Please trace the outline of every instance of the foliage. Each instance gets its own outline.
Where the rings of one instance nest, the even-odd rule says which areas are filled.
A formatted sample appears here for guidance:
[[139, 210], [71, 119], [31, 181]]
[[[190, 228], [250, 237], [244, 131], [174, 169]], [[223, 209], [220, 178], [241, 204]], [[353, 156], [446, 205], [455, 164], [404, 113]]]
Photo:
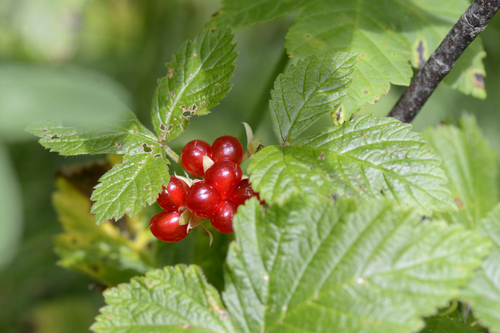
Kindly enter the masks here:
[[[100, 76], [75, 70], [57, 74], [50, 70], [17, 66], [0, 68], [13, 83], [0, 79], [0, 115], [7, 114], [17, 126], [28, 119], [32, 122], [25, 130], [39, 137], [39, 144], [63, 156], [106, 154], [112, 162], [94, 179], [72, 179], [59, 172], [52, 201], [63, 230], [53, 239], [60, 266], [79, 272], [105, 285], [105, 303], [91, 328], [95, 332], [379, 332], [449, 333], [454, 332], [500, 332], [500, 223], [498, 156], [489, 145], [471, 114], [416, 134], [411, 126], [390, 118], [355, 114], [368, 103], [376, 103], [395, 85], [408, 85], [415, 69], [420, 68], [470, 2], [466, 1], [392, 0], [380, 1], [225, 0], [201, 33], [198, 24], [195, 37], [179, 46], [154, 88], [151, 72], [156, 77], [164, 54], [138, 60], [131, 69], [145, 75], [135, 83], [137, 96], [152, 97], [149, 117], [143, 116], [144, 102], [129, 108], [126, 91], [103, 78], [100, 85], [91, 85]], [[253, 130], [267, 138], [246, 166], [252, 186], [265, 204], [253, 199], [240, 206], [234, 218], [234, 236], [219, 235], [208, 249], [208, 235], [197, 227], [187, 239], [175, 244], [159, 243], [148, 231], [148, 221], [158, 209], [153, 205], [161, 188], [179, 168], [179, 142], [209, 130], [227, 131], [219, 126], [220, 115], [195, 119], [226, 106], [217, 106], [234, 85], [243, 86], [239, 71], [250, 60], [243, 46], [240, 60], [233, 39], [241, 40], [247, 31], [233, 31], [296, 13], [296, 18], [286, 34], [286, 57], [279, 61], [275, 76], [262, 86], [271, 86], [269, 110], [258, 108], [248, 118], [268, 120], [268, 124]], [[462, 93], [485, 99], [482, 41], [477, 40], [464, 54], [445, 82]], [[26, 96], [26, 106], [33, 105], [46, 74], [49, 93], [61, 87], [61, 106], [69, 110], [74, 96], [74, 117], [56, 111], [30, 117], [7, 109]], [[131, 20], [131, 25], [120, 31], [128, 42], [118, 53], [177, 42], [160, 38], [141, 43], [155, 25]], [[13, 140], [9, 133], [0, 135], [0, 169], [6, 170], [0, 180], [14, 195], [4, 205], [13, 220], [20, 205], [13, 178], [3, 140]], [[145, 7], [151, 18], [164, 16], [153, 4], [123, 4], [116, 17], [135, 17]], [[228, 116], [237, 120], [258, 89], [249, 89]], [[42, 318], [44, 313], [55, 318], [54, 312], [37, 307], [31, 316], [49, 331]], [[16, 127], [2, 121], [1, 127], [14, 134]], [[84, 100], [88, 99], [93, 113], [85, 114]], [[251, 74], [258, 78], [268, 61]], [[61, 61], [70, 52], [66, 49], [55, 57]], [[20, 229], [5, 229], [13, 239]], [[287, 18], [265, 26], [289, 24]], [[82, 73], [82, 86], [71, 84]], [[268, 145], [272, 131], [279, 142]], [[117, 67], [131, 63], [127, 55]], [[288, 57], [297, 59], [285, 70]], [[51, 109], [53, 104], [39, 104], [41, 109]], [[148, 60], [156, 64], [144, 72]], [[101, 63], [102, 68], [110, 68], [110, 61]], [[26, 84], [32, 72], [34, 85]], [[116, 94], [127, 106], [115, 102]], [[12, 307], [22, 309], [22, 301]], [[16, 11], [11, 3], [5, 9]], [[263, 91], [261, 101], [270, 91]]]

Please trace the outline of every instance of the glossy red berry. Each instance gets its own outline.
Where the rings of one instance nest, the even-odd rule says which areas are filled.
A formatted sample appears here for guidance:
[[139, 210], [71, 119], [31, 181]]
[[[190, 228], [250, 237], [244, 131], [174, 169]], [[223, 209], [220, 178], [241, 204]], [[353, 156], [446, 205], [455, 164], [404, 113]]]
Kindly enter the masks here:
[[208, 184], [203, 181], [195, 183], [190, 187], [186, 197], [186, 204], [193, 214], [200, 217], [205, 218], [212, 216], [215, 211], [220, 203], [222, 199], [220, 194], [214, 186]]
[[181, 240], [187, 236], [188, 232], [187, 230], [188, 224], [183, 225], [179, 225], [179, 220], [181, 213], [174, 211], [163, 211], [153, 216], [150, 222], [150, 230], [155, 237], [160, 240], [167, 242], [176, 242]]
[[227, 160], [231, 161], [239, 165], [242, 161], [243, 155], [243, 149], [242, 145], [238, 139], [232, 136], [223, 136], [216, 139], [212, 145], [212, 158], [214, 162], [220, 161]]
[[238, 184], [229, 196], [228, 199], [229, 199], [237, 206], [241, 205], [242, 204], [248, 199], [254, 196], [258, 196], [258, 194], [253, 191], [249, 182], [249, 179], [242, 179]]
[[222, 198], [226, 198], [234, 189], [240, 181], [242, 177], [242, 171], [239, 165], [231, 161], [218, 161], [211, 166], [206, 172], [204, 178], [204, 182], [213, 186], [218, 190], [222, 197]]
[[185, 199], [187, 192], [189, 188], [187, 184], [182, 180], [174, 176], [171, 176], [168, 185], [162, 187], [162, 191], [159, 195], [157, 201], [160, 206], [164, 209], [174, 211], [185, 205]]
[[230, 233], [234, 231], [233, 229], [232, 220], [237, 208], [235, 204], [228, 199], [224, 199], [217, 208], [216, 212], [213, 215], [210, 220], [213, 227], [218, 231], [222, 233]]
[[187, 143], [184, 147], [181, 153], [181, 162], [185, 170], [192, 174], [193, 176], [197, 177], [201, 177], [204, 175], [203, 164], [203, 157], [206, 156], [211, 157], [212, 149], [210, 145], [206, 142], [201, 140], [194, 140]]

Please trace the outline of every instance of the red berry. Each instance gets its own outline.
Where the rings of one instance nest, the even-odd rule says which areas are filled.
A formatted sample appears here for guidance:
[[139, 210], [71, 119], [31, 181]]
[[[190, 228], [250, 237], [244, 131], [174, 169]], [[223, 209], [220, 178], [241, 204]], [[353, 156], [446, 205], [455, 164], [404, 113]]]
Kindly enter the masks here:
[[254, 196], [258, 196], [258, 194], [253, 191], [249, 182], [248, 178], [240, 181], [228, 198], [229, 199], [237, 206], [241, 205], [242, 204], [248, 199]]
[[201, 181], [195, 183], [190, 187], [186, 197], [186, 204], [193, 214], [200, 217], [205, 218], [212, 216], [215, 211], [220, 203], [222, 199], [220, 194], [215, 187], [204, 182], [205, 181]]
[[228, 199], [224, 199], [220, 204], [217, 209], [213, 216], [212, 216], [210, 220], [213, 227], [218, 231], [222, 233], [230, 233], [234, 231], [233, 229], [232, 220], [237, 208], [235, 204]]
[[204, 182], [213, 186], [218, 190], [222, 197], [222, 198], [226, 198], [230, 194], [240, 181], [242, 177], [242, 171], [239, 165], [231, 161], [219, 161], [212, 165], [206, 172], [204, 178]]
[[184, 147], [181, 153], [181, 162], [185, 170], [186, 170], [194, 176], [197, 177], [202, 177], [204, 173], [203, 164], [203, 157], [206, 156], [211, 157], [212, 149], [210, 145], [206, 142], [201, 140], [194, 140], [187, 143]]
[[212, 145], [212, 158], [214, 162], [225, 160], [231, 161], [239, 165], [242, 161], [243, 155], [243, 149], [242, 145], [238, 139], [232, 136], [223, 136], [216, 139]]
[[150, 230], [155, 237], [160, 240], [167, 242], [176, 242], [181, 240], [186, 237], [188, 233], [187, 229], [189, 224], [179, 225], [179, 220], [181, 213], [174, 211], [163, 211], [152, 217], [150, 224]]
[[171, 176], [167, 187], [163, 186], [157, 200], [158, 203], [163, 209], [172, 211], [177, 210], [181, 207], [185, 205], [185, 200], [186, 194], [189, 188], [187, 184], [182, 180], [176, 177]]

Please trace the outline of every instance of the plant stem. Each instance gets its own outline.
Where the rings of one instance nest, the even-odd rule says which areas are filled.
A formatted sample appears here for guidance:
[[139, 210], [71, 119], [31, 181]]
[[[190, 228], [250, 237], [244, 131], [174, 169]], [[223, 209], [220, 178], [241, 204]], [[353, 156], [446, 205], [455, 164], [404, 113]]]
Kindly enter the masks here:
[[460, 56], [468, 46], [485, 28], [500, 7], [500, 0], [476, 0], [464, 13], [450, 31], [443, 41], [430, 57], [423, 67], [414, 78], [397, 103], [388, 115], [409, 124], [415, 117], [441, 81], [451, 70]]
[[[285, 49], [280, 58], [268, 80], [266, 84], [263, 88], [263, 92], [260, 96], [259, 100], [255, 107], [247, 118], [246, 123], [253, 129], [254, 133], [260, 125], [263, 118], [262, 115], [268, 109], [270, 96], [270, 92], [274, 85], [274, 81], [279, 74], [283, 73], [289, 62], [289, 58]], [[243, 133], [241, 136], [244, 137]]]
[[165, 151], [170, 158], [175, 162], [179, 164], [181, 164], [179, 155], [178, 155], [169, 147], [163, 144], [162, 146], [164, 147]]

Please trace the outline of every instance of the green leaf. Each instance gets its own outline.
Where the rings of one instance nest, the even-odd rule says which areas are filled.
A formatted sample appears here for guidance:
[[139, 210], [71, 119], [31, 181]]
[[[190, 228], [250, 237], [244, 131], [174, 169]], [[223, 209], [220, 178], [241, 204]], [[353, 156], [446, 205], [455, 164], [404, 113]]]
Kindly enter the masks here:
[[458, 287], [466, 283], [473, 275], [473, 270], [481, 265], [481, 259], [487, 252], [488, 243], [475, 233], [466, 231], [459, 225], [447, 226], [444, 222], [424, 221], [412, 210], [403, 209], [386, 200], [366, 204], [356, 209], [355, 201], [343, 199], [312, 205], [295, 196], [282, 207], [274, 205], [266, 212], [256, 199], [249, 200], [245, 205], [240, 207], [233, 221], [237, 242], [232, 244], [228, 253], [226, 275], [226, 290], [222, 297], [239, 332], [345, 332], [396, 333], [413, 332], [423, 327], [421, 316], [430, 314], [458, 294]]
[[462, 293], [462, 298], [471, 302], [472, 308], [476, 317], [480, 318], [483, 325], [488, 326], [492, 332], [500, 332], [500, 205], [497, 205], [491, 213], [479, 223], [479, 230], [482, 235], [491, 239], [493, 243], [493, 247], [489, 256], [483, 263], [481, 268], [467, 286]]
[[[61, 259], [57, 262], [62, 266], [85, 274], [109, 286], [129, 281], [133, 276], [140, 275], [153, 268], [151, 253], [147, 253], [147, 243], [152, 237], [149, 231], [148, 222], [143, 216], [136, 215], [133, 219], [139, 220], [145, 233], [137, 235], [134, 240], [128, 238], [113, 224], [109, 223], [96, 227], [94, 216], [89, 213], [91, 204], [90, 199], [61, 177], [56, 180], [57, 191], [53, 195], [53, 203], [65, 232], [58, 235], [54, 238], [55, 251]], [[130, 224], [128, 220], [124, 223]]]
[[148, 272], [145, 277], [133, 278], [130, 283], [121, 285], [104, 293], [107, 305], [100, 310], [101, 314], [96, 318], [96, 322], [91, 328], [94, 332], [101, 333], [136, 332], [236, 332], [216, 289], [208, 284], [200, 270], [197, 266], [192, 266], [176, 265], [178, 266]]
[[442, 167], [450, 181], [448, 185], [459, 208], [459, 212], [449, 212], [439, 216], [447, 220], [459, 223], [476, 231], [478, 222], [487, 215], [499, 200], [497, 187], [491, 185], [497, 183], [498, 173], [497, 162], [498, 158], [496, 152], [488, 146], [487, 141], [482, 135], [473, 116], [464, 115], [459, 122], [458, 128], [452, 125], [440, 126], [436, 129], [429, 129], [424, 132], [424, 136], [443, 161]]
[[232, 85], [228, 80], [232, 77], [235, 67], [234, 63], [237, 57], [235, 46], [232, 42], [233, 35], [229, 27], [213, 31], [206, 29], [191, 42], [189, 41], [182, 45], [178, 52], [174, 55], [170, 64], [167, 76], [160, 79], [154, 95], [151, 115], [154, 127], [161, 141], [171, 140], [179, 135], [185, 130], [190, 118], [194, 115], [204, 115], [209, 113], [209, 109], [217, 105], [221, 99], [225, 97]]
[[344, 118], [348, 119], [352, 113], [360, 109], [366, 102], [375, 103], [390, 90], [390, 83], [398, 85], [408, 85], [412, 76], [412, 69], [408, 63], [410, 51], [410, 45], [402, 35], [395, 30], [392, 8], [402, 6], [396, 1], [390, 1], [382, 6], [377, 2], [366, 0], [353, 1], [349, 0], [343, 0], [332, 2], [323, 0], [314, 3], [305, 8], [299, 16], [287, 35], [286, 48], [291, 55], [298, 57], [304, 57], [325, 52], [332, 52], [345, 51], [359, 54], [356, 70], [352, 74], [353, 82], [347, 91], [347, 96], [343, 105]]
[[51, 152], [58, 152], [62, 155], [95, 154], [138, 154], [143, 153], [148, 149], [148, 145], [152, 145], [157, 141], [156, 137], [139, 122], [133, 112], [127, 110], [127, 115], [125, 119], [115, 122], [103, 125], [83, 126], [75, 126], [67, 127], [63, 126], [61, 121], [53, 121], [31, 124], [25, 129], [29, 132], [41, 138], [39, 142], [42, 146], [49, 148]]
[[212, 24], [213, 26], [218, 27], [229, 25], [235, 29], [239, 29], [248, 26], [276, 19], [297, 11], [312, 1], [312, 0], [232, 0], [223, 0], [222, 2], [224, 7], [216, 13], [214, 14]]
[[162, 186], [169, 183], [168, 161], [162, 155], [162, 148], [159, 144], [147, 145], [148, 153], [132, 155], [126, 155], [122, 164], [116, 165], [102, 177], [99, 180], [100, 184], [96, 186], [91, 198], [95, 202], [92, 207], [91, 212], [96, 215], [96, 222], [99, 224], [111, 218], [118, 219], [122, 217], [125, 213], [130, 216], [137, 214], [142, 208], [146, 202], [150, 204], [155, 203]]
[[352, 80], [348, 77], [354, 69], [357, 55], [345, 53], [337, 53], [332, 55], [324, 54], [318, 57], [312, 56], [298, 62], [296, 66], [291, 66], [286, 75], [280, 74], [276, 80], [271, 95], [270, 108], [273, 127], [275, 134], [282, 144], [293, 142], [296, 137], [320, 118], [325, 115], [330, 113], [339, 106], [345, 95], [345, 91]]
[[[413, 67], [421, 68], [448, 33], [451, 28], [470, 5], [470, 1], [464, 0], [441, 0], [437, 6], [435, 1], [429, 0], [414, 0], [410, 2], [400, 2], [399, 13], [394, 13], [396, 17], [401, 18], [402, 33], [412, 45], [411, 60]], [[443, 81], [465, 94], [480, 98], [486, 98], [483, 78], [485, 74], [484, 66], [482, 60], [486, 55], [483, 49], [482, 43], [478, 37], [465, 51], [460, 57], [451, 72]]]
[[422, 333], [478, 333], [479, 331], [470, 326], [465, 325], [464, 323], [454, 318], [440, 317], [425, 318], [426, 328], [419, 332]]
[[448, 181], [439, 166], [441, 161], [427, 145], [420, 135], [411, 131], [411, 126], [400, 122], [392, 118], [380, 118], [369, 115], [364, 115], [342, 125], [325, 129], [313, 137], [304, 139], [293, 145], [282, 148], [275, 146], [266, 147], [254, 155], [248, 168], [253, 187], [267, 203], [282, 203], [294, 193], [315, 197], [348, 194], [364, 199], [377, 199], [390, 198], [402, 204], [414, 206], [423, 214], [428, 214], [435, 210], [443, 211], [456, 209], [452, 200], [448, 189], [443, 185]]

